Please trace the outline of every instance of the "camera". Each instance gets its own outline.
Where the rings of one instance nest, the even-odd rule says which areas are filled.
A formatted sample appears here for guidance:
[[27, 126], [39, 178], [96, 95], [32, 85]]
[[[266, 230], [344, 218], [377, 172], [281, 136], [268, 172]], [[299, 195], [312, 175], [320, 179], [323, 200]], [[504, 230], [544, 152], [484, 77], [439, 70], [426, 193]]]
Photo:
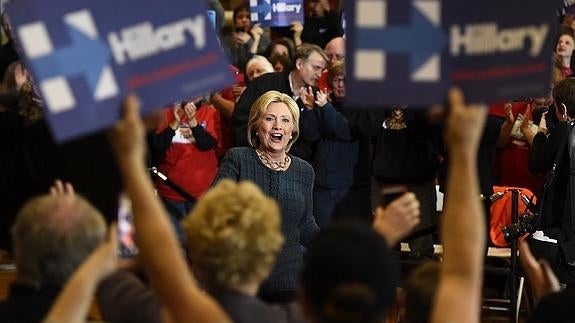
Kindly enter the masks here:
[[559, 123], [559, 121], [556, 114], [556, 109], [554, 105], [549, 105], [551, 106], [545, 106], [540, 108], [534, 109], [532, 113], [533, 119], [534, 124], [538, 125], [540, 122], [542, 115], [544, 112], [548, 112], [545, 117], [546, 125], [549, 130], [553, 129], [555, 125]]
[[529, 212], [524, 212], [526, 213], [521, 214], [517, 222], [503, 227], [501, 230], [504, 236], [505, 242], [511, 242], [517, 239], [526, 234], [531, 234], [538, 230], [537, 221], [537, 215]]
[[532, 201], [533, 197], [530, 199], [524, 196], [521, 196], [523, 202], [527, 204], [524, 212], [518, 217], [518, 221], [510, 224], [501, 228], [505, 241], [509, 243], [517, 239], [526, 234], [531, 234], [539, 229], [539, 214], [536, 209], [536, 205]]
[[392, 202], [407, 192], [408, 190], [407, 186], [403, 184], [399, 184], [395, 185], [386, 185], [382, 187], [380, 193], [381, 193], [380, 198], [380, 205], [385, 208], [386, 207]]

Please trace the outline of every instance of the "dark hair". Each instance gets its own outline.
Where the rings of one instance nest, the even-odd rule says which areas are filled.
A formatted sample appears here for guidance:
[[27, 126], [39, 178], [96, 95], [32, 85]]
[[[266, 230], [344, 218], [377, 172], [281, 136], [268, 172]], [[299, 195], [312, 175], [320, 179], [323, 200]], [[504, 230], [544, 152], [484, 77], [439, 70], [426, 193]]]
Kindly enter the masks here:
[[364, 323], [377, 322], [384, 318], [387, 308], [392, 304], [395, 294], [395, 286], [398, 281], [399, 273], [399, 267], [393, 260], [389, 249], [384, 239], [367, 225], [356, 221], [340, 221], [321, 231], [315, 236], [309, 247], [302, 275], [302, 284], [304, 293], [311, 309], [321, 323], [345, 322]]
[[438, 286], [440, 266], [438, 262], [426, 262], [417, 268], [410, 276], [405, 285], [405, 304], [406, 320], [410, 323], [422, 323], [431, 322], [430, 318], [432, 306], [432, 302]]
[[553, 97], [555, 104], [558, 108], [562, 109], [562, 104], [564, 104], [567, 110], [568, 117], [575, 117], [575, 78], [566, 78], [556, 84], [553, 90]]
[[269, 59], [272, 57], [272, 52], [274, 48], [276, 45], [280, 45], [285, 46], [288, 50], [289, 59], [291, 60], [294, 56], [294, 52], [293, 45], [290, 41], [284, 38], [278, 38], [280, 39], [273, 40], [266, 48], [264, 52], [264, 56]]
[[274, 54], [269, 58], [269, 62], [271, 63], [274, 68], [277, 63], [279, 63], [285, 67], [284, 71], [290, 71], [294, 68], [292, 62], [287, 56], [279, 54]]
[[232, 19], [233, 24], [235, 24], [236, 18], [238, 13], [242, 11], [248, 11], [248, 13], [250, 12], [250, 8], [247, 4], [243, 3], [234, 8], [233, 13], [233, 21]]

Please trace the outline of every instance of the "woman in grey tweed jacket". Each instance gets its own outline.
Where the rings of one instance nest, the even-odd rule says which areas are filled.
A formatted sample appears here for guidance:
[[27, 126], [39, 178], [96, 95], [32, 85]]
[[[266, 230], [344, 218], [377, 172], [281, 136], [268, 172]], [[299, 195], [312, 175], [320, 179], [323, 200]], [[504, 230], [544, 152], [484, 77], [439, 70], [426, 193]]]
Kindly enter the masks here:
[[285, 242], [277, 258], [277, 262], [270, 275], [260, 288], [260, 296], [265, 300], [272, 302], [288, 302], [293, 300], [298, 286], [298, 277], [303, 259], [303, 249], [314, 234], [319, 230], [313, 215], [313, 194], [314, 173], [311, 165], [299, 158], [288, 154], [289, 149], [299, 134], [299, 108], [291, 97], [276, 91], [268, 91], [258, 98], [251, 108], [248, 125], [248, 141], [252, 147], [239, 147], [230, 149], [222, 161], [214, 183], [223, 178], [229, 178], [237, 181], [249, 180], [255, 183], [267, 195], [274, 198], [280, 206], [282, 221], [282, 230]]

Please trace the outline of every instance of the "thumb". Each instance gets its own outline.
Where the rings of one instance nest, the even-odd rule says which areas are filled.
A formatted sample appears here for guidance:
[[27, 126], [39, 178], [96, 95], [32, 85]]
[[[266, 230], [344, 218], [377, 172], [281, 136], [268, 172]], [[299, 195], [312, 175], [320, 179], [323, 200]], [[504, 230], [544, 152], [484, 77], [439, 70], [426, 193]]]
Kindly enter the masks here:
[[560, 290], [560, 284], [558, 279], [548, 262], [545, 260], [540, 260], [539, 262], [541, 267], [544, 274], [544, 280], [546, 284], [546, 286], [550, 286], [548, 291], [549, 293], [556, 292]]
[[133, 94], [129, 94], [125, 99], [123, 103], [124, 109], [124, 113], [127, 119], [130, 119], [139, 118], [140, 108], [140, 102], [137, 96]]
[[520, 240], [518, 244], [518, 246], [520, 254], [520, 260], [521, 264], [526, 270], [529, 268], [535, 268], [538, 266], [537, 261], [530, 250], [529, 246], [526, 241], [522, 240]]
[[450, 109], [454, 110], [455, 109], [461, 108], [464, 106], [465, 102], [463, 93], [460, 88], [454, 87], [449, 90], [448, 95], [448, 100], [450, 107]]

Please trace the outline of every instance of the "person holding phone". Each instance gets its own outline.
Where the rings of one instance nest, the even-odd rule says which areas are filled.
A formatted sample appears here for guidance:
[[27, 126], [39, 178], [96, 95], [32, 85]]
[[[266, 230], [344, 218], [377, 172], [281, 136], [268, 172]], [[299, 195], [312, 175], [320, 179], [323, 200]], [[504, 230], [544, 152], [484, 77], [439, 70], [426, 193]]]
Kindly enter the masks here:
[[271, 41], [269, 30], [265, 30], [258, 24], [251, 25], [250, 10], [248, 4], [241, 4], [233, 10], [233, 31], [224, 34], [223, 44], [225, 52], [231, 64], [243, 71], [248, 60], [255, 54], [263, 53]]

